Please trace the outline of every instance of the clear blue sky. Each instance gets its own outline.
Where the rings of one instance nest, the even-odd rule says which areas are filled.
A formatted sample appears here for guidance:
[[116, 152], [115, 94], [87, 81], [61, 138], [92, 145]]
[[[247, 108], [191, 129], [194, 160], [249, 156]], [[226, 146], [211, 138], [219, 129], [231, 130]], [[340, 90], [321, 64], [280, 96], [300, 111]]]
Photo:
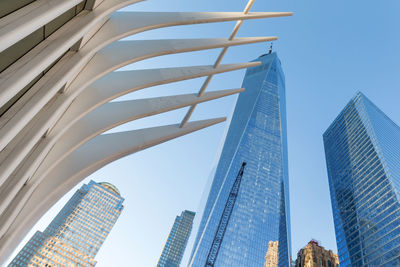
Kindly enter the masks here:
[[[322, 139], [322, 134], [348, 101], [360, 90], [397, 123], [400, 123], [399, 101], [400, 69], [400, 37], [398, 28], [400, 24], [400, 2], [396, 0], [377, 1], [257, 0], [251, 11], [294, 11], [294, 17], [268, 19], [245, 22], [238, 36], [280, 36], [274, 47], [281, 59], [286, 78], [292, 241], [292, 256], [312, 238], [321, 241], [323, 246], [336, 251], [336, 247]], [[126, 199], [124, 211], [96, 258], [99, 266], [155, 266], [176, 215], [185, 209], [199, 211], [204, 189], [208, 181], [227, 123], [224, 123], [124, 158], [106, 166], [84, 180], [107, 181], [116, 185]], [[178, 0], [149, 0], [126, 9], [134, 11], [241, 11], [248, 1], [242, 0], [217, 1], [213, 0], [192, 1]], [[220, 23], [207, 25], [187, 26], [156, 30], [136, 35], [132, 39], [228, 37], [235, 23]], [[134, 64], [124, 69], [131, 69], [212, 64], [220, 50], [208, 51], [161, 57]], [[197, 79], [151, 88], [122, 97], [127, 99], [196, 92], [204, 79]], [[203, 104], [196, 109], [193, 119], [200, 119], [231, 115], [236, 97], [232, 97]], [[266, 51], [268, 44], [256, 44], [230, 49], [223, 63], [230, 63], [250, 61]], [[120, 131], [159, 124], [177, 123], [183, 118], [186, 108], [155, 117], [126, 124], [112, 131]], [[227, 89], [240, 87], [245, 71], [238, 71], [217, 76], [210, 85], [209, 90]], [[29, 237], [38, 229], [43, 230], [72, 194], [70, 191], [35, 227]], [[194, 229], [182, 266], [186, 266], [186, 261], [198, 229]]]

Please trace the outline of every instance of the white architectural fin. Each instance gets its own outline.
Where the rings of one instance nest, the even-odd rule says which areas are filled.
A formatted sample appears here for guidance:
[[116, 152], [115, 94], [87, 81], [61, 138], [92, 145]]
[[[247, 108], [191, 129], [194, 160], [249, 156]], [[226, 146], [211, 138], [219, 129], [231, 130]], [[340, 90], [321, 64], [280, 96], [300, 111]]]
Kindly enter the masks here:
[[[25, 120], [20, 120], [13, 123], [8, 123], [0, 129], [0, 150], [9, 145], [8, 151], [12, 151], [16, 155], [10, 158], [4, 151], [0, 152], [0, 160], [2, 160], [0, 167], [4, 172], [0, 173], [0, 183], [14, 171], [18, 165], [26, 156], [34, 146], [62, 115], [77, 96], [81, 92], [90, 84], [110, 72], [128, 64], [148, 58], [163, 55], [193, 51], [261, 42], [272, 40], [276, 40], [276, 37], [249, 37], [231, 40], [219, 38], [205, 39], [182, 39], [160, 40], [138, 40], [117, 42], [103, 49], [93, 57], [66, 91], [51, 102], [46, 109], [40, 111], [38, 115], [39, 119], [29, 123], [26, 127]], [[40, 97], [37, 101], [31, 100], [30, 111], [25, 111], [25, 116], [29, 116], [33, 105], [43, 104], [50, 100]], [[50, 92], [53, 88], [49, 88], [43, 87], [44, 92]]]
[[210, 92], [200, 97], [195, 94], [189, 94], [125, 101], [108, 103], [94, 110], [79, 120], [67, 130], [63, 129], [62, 134], [55, 133], [59, 138], [52, 136], [40, 143], [30, 155], [25, 159], [23, 164], [18, 168], [14, 174], [10, 176], [7, 183], [1, 188], [0, 201], [0, 213], [1, 215], [22, 187], [28, 184], [33, 189], [38, 185], [45, 175], [58, 166], [55, 166], [75, 150], [89, 140], [106, 131], [124, 123], [146, 117], [177, 109], [197, 103], [205, 102], [226, 96], [242, 92], [244, 89], [240, 89], [223, 90]]
[[102, 135], [98, 136], [79, 148], [61, 162], [56, 170], [48, 175], [32, 193], [29, 184], [23, 187], [5, 213], [0, 218], [0, 258], [3, 259], [7, 257], [31, 228], [49, 208], [57, 202], [60, 198], [88, 175], [107, 164], [122, 157], [201, 129], [223, 122], [227, 118], [217, 118], [213, 119], [191, 122], [184, 128], [180, 128], [178, 124], [170, 125], [117, 133]]

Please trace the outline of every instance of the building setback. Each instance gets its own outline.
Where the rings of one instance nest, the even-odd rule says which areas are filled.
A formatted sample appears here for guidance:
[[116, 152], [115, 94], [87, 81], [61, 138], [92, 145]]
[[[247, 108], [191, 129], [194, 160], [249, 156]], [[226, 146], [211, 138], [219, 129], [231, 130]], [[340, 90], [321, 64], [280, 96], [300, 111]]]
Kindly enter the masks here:
[[279, 261], [278, 266], [289, 266], [290, 237], [288, 171], [286, 129], [285, 85], [280, 59], [275, 52], [260, 57], [253, 61], [262, 61], [260, 66], [249, 68], [246, 72], [242, 87], [246, 89], [238, 98], [234, 112], [224, 143], [195, 241], [190, 261], [191, 266], [205, 266], [215, 235], [231, 189], [243, 162], [247, 163], [245, 168], [238, 195], [215, 261], [215, 266], [238, 266], [248, 267], [264, 265], [269, 241], [279, 241]]
[[157, 267], [179, 267], [190, 235], [192, 229], [195, 213], [191, 211], [186, 210], [181, 213], [181, 215], [176, 217], [175, 221], [169, 235], [163, 250], [157, 265]]
[[44, 232], [37, 231], [34, 235], [13, 260], [10, 264], [9, 267], [32, 266], [95, 266], [96, 262], [94, 258], [119, 216], [123, 208], [122, 204], [124, 200], [116, 187], [108, 183], [97, 183], [91, 180], [88, 185], [84, 185], [77, 191], [44, 231]]
[[338, 255], [334, 253], [330, 250], [326, 250], [324, 247], [320, 246], [318, 242], [312, 239], [307, 245], [298, 252], [297, 257], [295, 264], [295, 267], [339, 267], [339, 262]]
[[366, 97], [361, 93], [357, 93], [323, 135], [333, 214], [339, 258], [342, 267], [353, 266], [400, 266], [400, 260], [400, 128], [380, 110]]

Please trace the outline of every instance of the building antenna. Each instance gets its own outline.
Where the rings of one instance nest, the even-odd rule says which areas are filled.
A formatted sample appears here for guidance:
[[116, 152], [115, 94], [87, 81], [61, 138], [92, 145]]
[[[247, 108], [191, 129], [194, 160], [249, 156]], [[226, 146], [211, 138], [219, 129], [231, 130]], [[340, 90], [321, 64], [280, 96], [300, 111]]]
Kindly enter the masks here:
[[272, 49], [273, 43], [271, 42], [269, 50], [269, 54], [271, 54], [272, 53]]

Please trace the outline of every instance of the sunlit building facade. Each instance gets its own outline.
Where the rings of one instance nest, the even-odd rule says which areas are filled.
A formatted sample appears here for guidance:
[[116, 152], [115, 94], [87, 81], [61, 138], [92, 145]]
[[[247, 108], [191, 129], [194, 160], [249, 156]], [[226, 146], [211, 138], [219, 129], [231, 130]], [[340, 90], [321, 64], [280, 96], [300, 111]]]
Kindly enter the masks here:
[[94, 258], [117, 220], [123, 208], [122, 204], [124, 200], [116, 187], [108, 183], [97, 183], [91, 180], [87, 185], [83, 185], [73, 196], [53, 220], [44, 232], [37, 231], [34, 235], [9, 265], [10, 267], [29, 266], [95, 266], [96, 262]]
[[157, 265], [157, 267], [179, 267], [192, 229], [195, 213], [191, 211], [186, 210], [181, 213], [181, 215], [176, 217], [175, 221], [169, 235], [163, 250]]
[[277, 267], [278, 265], [278, 255], [279, 242], [277, 241], [270, 241], [268, 245], [268, 250], [265, 257], [265, 262], [264, 267]]
[[262, 65], [247, 69], [242, 87], [246, 89], [238, 98], [234, 112], [216, 170], [195, 241], [190, 261], [191, 266], [205, 266], [222, 214], [227, 203], [228, 196], [243, 162], [247, 162], [234, 208], [231, 215], [215, 262], [215, 266], [241, 266], [245, 267], [264, 266], [269, 241], [279, 241], [279, 259], [278, 266], [290, 266], [290, 237], [288, 171], [286, 125], [285, 88], [285, 81], [280, 61], [275, 52], [258, 58], [254, 61], [261, 61]]
[[331, 250], [327, 250], [322, 246], [315, 240], [311, 240], [305, 247], [299, 250], [295, 264], [295, 267], [339, 267], [339, 262], [338, 255]]
[[344, 267], [351, 266], [400, 266], [400, 134], [400, 128], [368, 99], [361, 93], [357, 93], [326, 131], [324, 135], [324, 142], [332, 206], [340, 265]]

